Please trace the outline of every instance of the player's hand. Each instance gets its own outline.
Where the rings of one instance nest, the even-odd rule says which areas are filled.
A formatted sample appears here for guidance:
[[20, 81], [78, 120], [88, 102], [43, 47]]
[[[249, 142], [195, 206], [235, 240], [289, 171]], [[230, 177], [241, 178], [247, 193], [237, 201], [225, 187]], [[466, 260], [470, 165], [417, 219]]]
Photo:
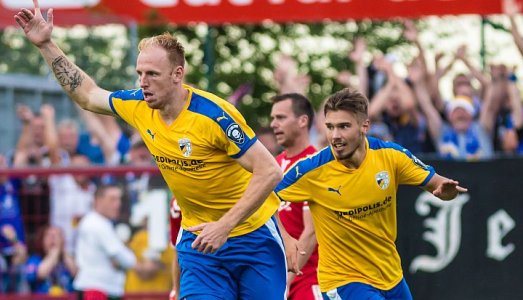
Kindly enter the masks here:
[[290, 236], [284, 237], [286, 260], [287, 258], [287, 265], [288, 271], [296, 274], [297, 275], [303, 275], [299, 267], [298, 261], [299, 255], [304, 255], [307, 253], [302, 250], [298, 241]]
[[41, 13], [39, 5], [38, 0], [33, 0], [34, 6], [34, 13], [28, 9], [22, 8], [14, 17], [16, 21], [23, 30], [27, 38], [35, 45], [39, 47], [47, 43], [51, 40], [51, 35], [53, 28], [53, 10], [49, 8], [47, 15], [47, 22], [43, 17]]
[[186, 230], [193, 232], [200, 231], [200, 233], [191, 245], [193, 249], [194, 249], [205, 254], [210, 253], [215, 253], [226, 241], [230, 230], [227, 230], [227, 228], [218, 222], [212, 222], [208, 223], [204, 223], [191, 227]]
[[461, 192], [467, 192], [468, 190], [469, 189], [459, 186], [459, 182], [451, 179], [446, 179], [448, 180], [444, 180], [433, 192], [433, 195], [443, 200], [449, 200], [453, 199]]

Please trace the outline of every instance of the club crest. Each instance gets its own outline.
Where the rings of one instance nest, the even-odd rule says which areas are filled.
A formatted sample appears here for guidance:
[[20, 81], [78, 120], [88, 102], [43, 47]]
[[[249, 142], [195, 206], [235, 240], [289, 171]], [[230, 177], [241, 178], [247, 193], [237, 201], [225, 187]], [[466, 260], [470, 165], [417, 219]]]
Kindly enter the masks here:
[[376, 182], [381, 189], [383, 190], [387, 189], [390, 183], [390, 179], [389, 175], [387, 171], [383, 171], [378, 173], [375, 175]]
[[189, 157], [192, 153], [192, 148], [191, 141], [187, 138], [182, 138], [178, 141], [180, 149], [185, 157]]
[[243, 131], [237, 123], [233, 123], [228, 126], [226, 130], [226, 134], [229, 139], [235, 143], [240, 145], [244, 143], [245, 139]]

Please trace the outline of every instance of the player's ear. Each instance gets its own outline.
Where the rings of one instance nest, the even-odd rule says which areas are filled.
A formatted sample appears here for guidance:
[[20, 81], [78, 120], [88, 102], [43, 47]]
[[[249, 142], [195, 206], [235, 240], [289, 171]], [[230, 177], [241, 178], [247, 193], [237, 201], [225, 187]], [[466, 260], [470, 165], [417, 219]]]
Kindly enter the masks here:
[[363, 134], [367, 134], [368, 131], [370, 126], [370, 121], [368, 118], [366, 119], [362, 122], [361, 130]]
[[300, 127], [308, 127], [309, 117], [306, 115], [302, 115], [298, 117], [298, 123]]
[[171, 76], [174, 83], [177, 83], [182, 81], [184, 76], [185, 71], [183, 66], [176, 66], [173, 70]]

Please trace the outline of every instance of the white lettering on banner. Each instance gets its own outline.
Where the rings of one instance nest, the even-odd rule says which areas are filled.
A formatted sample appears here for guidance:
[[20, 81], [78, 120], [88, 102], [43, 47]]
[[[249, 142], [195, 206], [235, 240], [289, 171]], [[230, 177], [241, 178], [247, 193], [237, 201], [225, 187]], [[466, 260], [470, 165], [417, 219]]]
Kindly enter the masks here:
[[[39, 4], [41, 8], [45, 9], [46, 8], [69, 9], [74, 9], [90, 7], [97, 6], [100, 2], [100, 0], [40, 0]], [[17, 10], [23, 8], [32, 8], [33, 4], [32, 0], [0, 0], [1, 3], [6, 7], [10, 9]]]
[[415, 208], [417, 213], [422, 216], [427, 216], [430, 212], [432, 207], [439, 207], [435, 217], [425, 219], [424, 224], [428, 230], [423, 233], [423, 239], [430, 243], [435, 247], [437, 252], [435, 256], [421, 255], [413, 259], [409, 269], [412, 274], [419, 270], [429, 272], [437, 272], [445, 268], [455, 257], [458, 252], [461, 241], [461, 213], [463, 205], [469, 201], [469, 194], [462, 194], [451, 201], [442, 201], [430, 193], [425, 192], [420, 195], [416, 201]]
[[178, 4], [178, 0], [141, 0], [141, 2], [149, 6], [154, 7], [166, 7], [177, 6]]
[[505, 210], [501, 209], [488, 218], [487, 223], [487, 241], [488, 241], [486, 253], [487, 257], [500, 261], [503, 260], [515, 250], [515, 246], [513, 243], [507, 244], [505, 247], [502, 243], [502, 240], [511, 230], [515, 228], [515, 222]]

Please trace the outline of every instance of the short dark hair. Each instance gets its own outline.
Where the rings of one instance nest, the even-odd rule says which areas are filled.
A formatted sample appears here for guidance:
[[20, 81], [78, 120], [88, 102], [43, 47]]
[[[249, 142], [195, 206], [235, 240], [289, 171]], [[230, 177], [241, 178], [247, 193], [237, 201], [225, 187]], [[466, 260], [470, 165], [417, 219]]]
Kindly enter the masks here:
[[368, 118], [368, 108], [369, 102], [367, 98], [361, 93], [354, 89], [349, 88], [345, 88], [330, 96], [325, 103], [324, 108], [324, 114], [326, 115], [328, 111], [336, 111], [341, 110], [351, 112], [355, 114], [360, 117], [360, 120], [364, 120]]
[[113, 188], [117, 188], [121, 190], [121, 188], [119, 185], [111, 183], [107, 183], [109, 184], [102, 184], [98, 185], [94, 194], [94, 199], [98, 199], [104, 196], [106, 191], [109, 189]]
[[274, 104], [285, 100], [290, 99], [292, 103], [292, 110], [295, 116], [298, 117], [305, 114], [308, 118], [308, 129], [310, 130], [313, 124], [314, 112], [311, 102], [307, 97], [301, 94], [297, 93], [287, 93], [283, 94], [277, 95], [271, 98], [272, 103]]

